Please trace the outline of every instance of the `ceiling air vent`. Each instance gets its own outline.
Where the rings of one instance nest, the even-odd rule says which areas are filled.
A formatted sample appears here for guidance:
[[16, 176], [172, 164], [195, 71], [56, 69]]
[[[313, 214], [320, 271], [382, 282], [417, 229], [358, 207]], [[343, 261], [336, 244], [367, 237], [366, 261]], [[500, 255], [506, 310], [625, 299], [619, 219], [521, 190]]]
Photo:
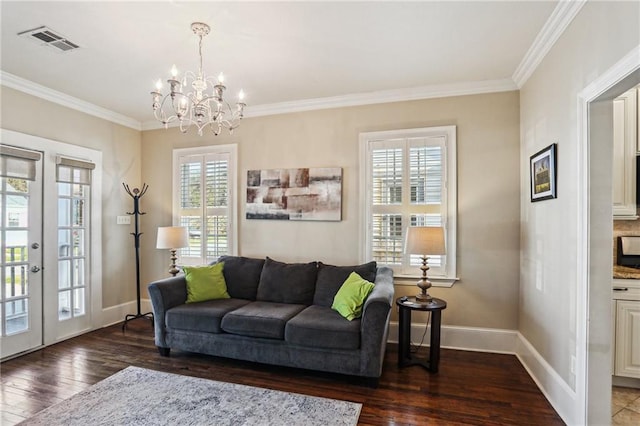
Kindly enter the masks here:
[[49, 28], [43, 26], [18, 33], [18, 35], [33, 41], [41, 45], [48, 46], [55, 49], [55, 50], [65, 52], [79, 48], [80, 46], [70, 41], [65, 37]]

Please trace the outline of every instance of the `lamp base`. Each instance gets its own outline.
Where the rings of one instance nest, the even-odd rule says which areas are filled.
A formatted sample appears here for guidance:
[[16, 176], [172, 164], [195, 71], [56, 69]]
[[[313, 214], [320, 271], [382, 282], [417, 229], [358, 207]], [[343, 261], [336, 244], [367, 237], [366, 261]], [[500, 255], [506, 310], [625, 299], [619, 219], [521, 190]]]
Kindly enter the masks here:
[[421, 293], [416, 295], [416, 301], [421, 302], [432, 302], [433, 299], [431, 295], [430, 295], [425, 292], [426, 293]]
[[171, 257], [171, 263], [169, 271], [170, 274], [175, 277], [180, 270], [177, 267], [176, 262], [177, 258], [176, 249], [170, 249]]

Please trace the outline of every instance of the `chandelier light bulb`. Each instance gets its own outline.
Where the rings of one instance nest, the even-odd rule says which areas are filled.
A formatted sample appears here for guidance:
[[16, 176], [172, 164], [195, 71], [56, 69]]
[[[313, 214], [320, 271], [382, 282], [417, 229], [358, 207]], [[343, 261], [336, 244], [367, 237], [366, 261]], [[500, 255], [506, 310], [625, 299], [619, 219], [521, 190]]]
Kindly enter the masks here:
[[183, 71], [178, 81], [178, 70], [175, 64], [171, 67], [171, 78], [167, 80], [170, 86], [170, 90], [168, 94], [161, 93], [163, 81], [159, 80], [156, 84], [156, 90], [151, 93], [153, 102], [152, 107], [155, 118], [168, 128], [169, 123], [178, 122], [181, 132], [186, 133], [192, 124], [197, 128], [198, 134], [202, 136], [204, 128], [208, 127], [217, 136], [224, 127], [231, 133], [239, 126], [246, 105], [244, 101], [245, 95], [242, 89], [238, 96], [238, 102], [233, 106], [223, 98], [226, 89], [224, 85], [225, 77], [221, 71], [217, 77], [217, 83], [214, 75], [207, 75], [203, 69], [202, 45], [204, 37], [210, 32], [211, 28], [207, 24], [200, 22], [193, 22], [190, 28], [199, 39], [198, 48], [199, 65], [197, 72]]

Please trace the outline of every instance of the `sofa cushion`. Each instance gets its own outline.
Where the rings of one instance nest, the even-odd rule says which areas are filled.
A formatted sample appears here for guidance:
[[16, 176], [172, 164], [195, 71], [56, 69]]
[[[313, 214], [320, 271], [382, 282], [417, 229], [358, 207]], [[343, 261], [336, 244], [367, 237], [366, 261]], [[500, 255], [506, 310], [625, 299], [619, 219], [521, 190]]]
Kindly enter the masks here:
[[221, 327], [225, 332], [244, 336], [257, 337], [276, 339], [284, 339], [284, 334], [285, 326], [288, 320], [304, 309], [306, 305], [294, 304], [285, 304], [260, 301], [256, 301], [245, 305], [233, 311], [226, 314], [222, 320]]
[[169, 329], [176, 329], [197, 331], [215, 333], [221, 333], [221, 320], [225, 314], [251, 302], [250, 301], [238, 299], [219, 299], [202, 302], [186, 304], [177, 306], [168, 310], [165, 315], [165, 323]]
[[285, 330], [285, 341], [291, 344], [312, 347], [332, 349], [358, 349], [360, 346], [360, 333], [361, 319], [356, 319], [352, 321], [348, 321], [337, 312], [328, 307], [313, 305], [308, 307], [291, 319], [287, 324]]
[[233, 298], [252, 300], [256, 300], [256, 296], [261, 274], [265, 260], [235, 256], [221, 256], [218, 261], [224, 263], [223, 273], [227, 284], [227, 288], [229, 295]]
[[187, 295], [186, 303], [191, 303], [217, 299], [228, 299], [230, 297], [227, 291], [227, 287], [223, 273], [224, 263], [216, 263], [218, 264], [198, 267], [183, 267], [186, 281]]
[[376, 277], [376, 269], [377, 265], [375, 261], [360, 265], [348, 266], [339, 266], [327, 265], [319, 262], [316, 286], [313, 300], [313, 304], [327, 307], [331, 307], [335, 296], [342, 285], [352, 272], [355, 272], [367, 281], [374, 282]]
[[334, 299], [331, 308], [338, 312], [349, 321], [358, 318], [362, 315], [362, 307], [366, 299], [375, 286], [369, 281], [365, 280], [356, 273], [352, 272], [340, 288]]
[[260, 278], [257, 294], [257, 300], [278, 303], [286, 303], [310, 305], [313, 299], [317, 274], [317, 262], [305, 263], [287, 263], [279, 262], [267, 257]]

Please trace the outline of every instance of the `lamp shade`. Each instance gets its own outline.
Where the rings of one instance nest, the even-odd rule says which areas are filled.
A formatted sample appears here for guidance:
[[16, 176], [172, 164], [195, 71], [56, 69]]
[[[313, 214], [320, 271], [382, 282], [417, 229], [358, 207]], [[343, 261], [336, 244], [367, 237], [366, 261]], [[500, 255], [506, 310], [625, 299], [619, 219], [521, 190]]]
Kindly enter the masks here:
[[158, 228], [156, 249], [176, 249], [186, 247], [189, 245], [188, 231], [186, 227], [176, 227], [171, 226], [167, 227], [160, 227]]
[[444, 231], [443, 227], [409, 227], [407, 231], [405, 246], [405, 253], [409, 254], [424, 255], [442, 255], [446, 254], [445, 247]]

